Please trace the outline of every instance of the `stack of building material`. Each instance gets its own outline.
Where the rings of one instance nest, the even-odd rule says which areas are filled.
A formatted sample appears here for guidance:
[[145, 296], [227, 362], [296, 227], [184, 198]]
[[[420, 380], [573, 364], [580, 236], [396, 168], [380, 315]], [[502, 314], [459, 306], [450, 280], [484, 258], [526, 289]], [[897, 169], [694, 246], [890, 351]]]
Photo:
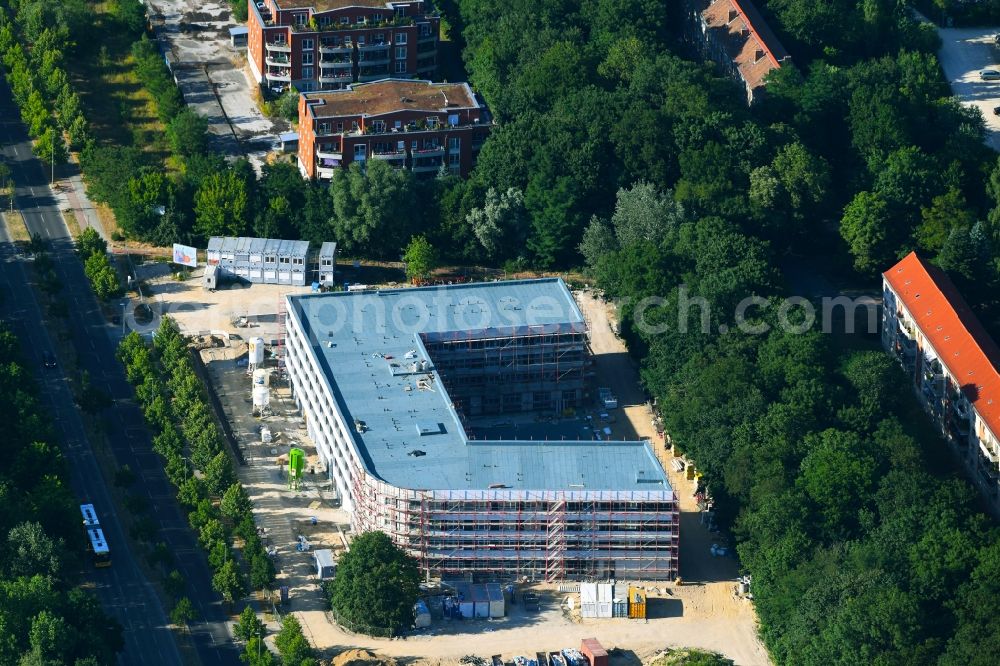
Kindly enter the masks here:
[[607, 652], [595, 638], [588, 638], [582, 640], [580, 651], [587, 659], [590, 666], [608, 666], [609, 662], [609, 657]]

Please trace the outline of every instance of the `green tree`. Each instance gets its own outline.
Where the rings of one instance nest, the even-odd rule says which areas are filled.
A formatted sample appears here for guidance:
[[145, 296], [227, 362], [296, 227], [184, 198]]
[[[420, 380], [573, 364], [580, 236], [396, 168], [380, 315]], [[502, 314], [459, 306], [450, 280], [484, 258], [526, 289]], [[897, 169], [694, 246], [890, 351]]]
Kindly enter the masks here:
[[347, 251], [384, 258], [396, 258], [406, 239], [411, 237], [411, 231], [414, 220], [414, 211], [420, 210], [412, 174], [406, 170], [397, 170], [381, 160], [374, 160], [364, 168], [356, 161], [346, 169], [335, 170], [330, 187], [334, 213], [331, 224], [334, 234]]
[[207, 150], [207, 139], [208, 121], [189, 107], [184, 107], [168, 124], [166, 133], [172, 149], [175, 154], [186, 156], [203, 153]]
[[862, 191], [858, 193], [844, 211], [840, 226], [841, 235], [848, 244], [856, 269], [862, 273], [873, 274], [889, 267], [896, 247], [895, 234], [891, 227], [888, 203], [881, 194]]
[[416, 601], [419, 590], [419, 573], [416, 561], [409, 557], [382, 532], [367, 532], [357, 537], [352, 544], [351, 550], [339, 559], [337, 576], [331, 587], [331, 604], [344, 619], [357, 625], [396, 629], [410, 626], [413, 621], [413, 605]]
[[48, 166], [53, 164], [60, 165], [65, 163], [68, 157], [68, 150], [61, 133], [53, 127], [47, 127], [43, 129], [38, 137], [33, 149], [35, 155]]
[[244, 651], [241, 655], [241, 660], [248, 664], [248, 666], [273, 666], [276, 664], [274, 657], [262, 640], [258, 638], [251, 638], [247, 643]]
[[237, 638], [247, 643], [251, 638], [256, 637], [263, 638], [264, 623], [258, 618], [256, 613], [250, 605], [246, 605], [240, 615], [240, 618], [233, 628]]
[[[85, 259], [95, 254], [106, 255], [107, 251], [107, 243], [93, 227], [86, 227], [77, 238], [77, 249], [79, 254]], [[134, 338], [128, 339], [134, 342]], [[121, 344], [125, 345], [125, 339]]]
[[275, 110], [280, 117], [290, 121], [296, 121], [298, 117], [299, 93], [294, 86], [290, 86], [278, 99], [275, 104]]
[[275, 638], [275, 645], [279, 652], [283, 666], [313, 666], [315, 662], [315, 656], [312, 648], [302, 632], [302, 627], [295, 615], [289, 614], [282, 617], [282, 626]]
[[242, 596], [244, 592], [244, 584], [236, 563], [231, 559], [225, 562], [216, 572], [213, 576], [212, 581], [213, 589], [220, 594], [227, 603], [231, 603]]
[[406, 274], [408, 278], [427, 278], [437, 266], [437, 259], [436, 252], [424, 235], [412, 237], [403, 256], [406, 267]]
[[259, 552], [250, 557], [250, 583], [252, 588], [260, 590], [269, 589], [274, 581], [276, 573], [275, 567], [273, 561], [263, 552]]
[[193, 605], [189, 598], [185, 596], [178, 599], [170, 613], [171, 622], [175, 625], [181, 627], [186, 627], [191, 621], [195, 619], [197, 615]]
[[225, 451], [219, 451], [205, 467], [204, 471], [205, 477], [205, 481], [210, 492], [215, 495], [222, 495], [226, 489], [236, 482], [236, 476], [232, 466], [232, 462]]
[[524, 206], [523, 193], [512, 187], [501, 193], [492, 187], [487, 190], [485, 202], [481, 208], [476, 208], [468, 213], [466, 220], [483, 249], [487, 258], [492, 261], [517, 255], [523, 248], [528, 230], [528, 219]]
[[245, 182], [231, 168], [222, 173], [214, 173], [204, 179], [196, 192], [194, 201], [195, 223], [195, 232], [202, 238], [221, 235], [230, 236], [240, 236], [246, 228], [248, 208], [248, 195]]
[[604, 258], [611, 255], [619, 249], [618, 241], [613, 226], [607, 221], [594, 215], [585, 230], [580, 244], [578, 248], [586, 263], [588, 269], [592, 272], [596, 270], [599, 262]]
[[956, 229], [970, 229], [975, 223], [975, 219], [968, 207], [964, 197], [959, 189], [952, 187], [944, 194], [934, 197], [930, 206], [921, 211], [921, 223], [917, 226], [914, 235], [919, 246], [925, 250], [935, 252], [942, 250], [950, 234]]
[[235, 522], [241, 519], [244, 515], [248, 515], [252, 509], [252, 503], [241, 483], [235, 482], [230, 485], [225, 491], [222, 497], [220, 508], [222, 515]]
[[8, 554], [8, 568], [11, 575], [29, 577], [36, 574], [58, 577], [62, 568], [61, 555], [63, 547], [62, 539], [52, 539], [38, 522], [22, 522], [9, 531], [7, 540]]

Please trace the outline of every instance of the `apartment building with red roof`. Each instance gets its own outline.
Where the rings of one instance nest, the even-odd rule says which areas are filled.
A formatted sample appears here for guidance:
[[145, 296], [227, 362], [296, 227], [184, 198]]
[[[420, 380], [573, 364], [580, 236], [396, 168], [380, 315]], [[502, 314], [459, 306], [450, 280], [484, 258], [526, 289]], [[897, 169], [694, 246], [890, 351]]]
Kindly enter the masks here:
[[885, 348], [898, 359], [912, 379], [915, 391], [965, 463], [978, 486], [996, 509], [1000, 509], [1000, 387], [1000, 349], [987, 333], [946, 274], [921, 258], [914, 251], [883, 274], [883, 312], [882, 341]]
[[451, 173], [464, 177], [470, 172], [492, 126], [489, 111], [466, 83], [433, 83], [429, 81], [387, 79], [381, 81], [353, 84], [342, 90], [301, 94], [299, 103], [298, 144], [298, 165], [305, 178], [331, 179], [336, 168], [346, 167], [353, 162], [383, 160], [393, 167], [408, 169], [419, 175], [434, 176], [444, 165]]
[[693, 30], [688, 32], [705, 56], [715, 62], [732, 77], [745, 86], [748, 104], [752, 104], [760, 98], [766, 83], [766, 76], [773, 71], [790, 63], [790, 56], [750, 0], [688, 0]]

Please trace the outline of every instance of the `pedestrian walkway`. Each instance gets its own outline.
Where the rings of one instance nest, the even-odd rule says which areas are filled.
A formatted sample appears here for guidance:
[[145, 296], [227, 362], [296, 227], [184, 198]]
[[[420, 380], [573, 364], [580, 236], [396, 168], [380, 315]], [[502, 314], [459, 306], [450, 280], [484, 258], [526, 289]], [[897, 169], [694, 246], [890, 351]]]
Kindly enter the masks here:
[[57, 201], [59, 210], [73, 214], [81, 231], [89, 227], [95, 229], [98, 233], [110, 246], [112, 240], [100, 220], [94, 205], [87, 196], [81, 174], [78, 162], [74, 161], [66, 167], [72, 169], [71, 175], [58, 178], [53, 189], [53, 193]]

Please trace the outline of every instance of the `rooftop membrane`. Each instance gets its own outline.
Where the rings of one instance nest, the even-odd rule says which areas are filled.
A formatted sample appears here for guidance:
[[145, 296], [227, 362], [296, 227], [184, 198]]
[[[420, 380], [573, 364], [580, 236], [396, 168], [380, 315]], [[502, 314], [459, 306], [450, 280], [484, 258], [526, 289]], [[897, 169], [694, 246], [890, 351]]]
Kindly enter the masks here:
[[470, 440], [423, 343], [424, 339], [473, 340], [503, 336], [586, 330], [587, 323], [562, 279], [553, 278], [390, 290], [288, 295], [289, 312], [299, 323], [341, 413], [349, 424], [361, 424], [349, 432], [369, 473], [396, 487], [420, 490], [482, 490], [500, 488], [543, 491], [671, 491], [669, 483], [649, 444], [642, 441], [504, 441]]

